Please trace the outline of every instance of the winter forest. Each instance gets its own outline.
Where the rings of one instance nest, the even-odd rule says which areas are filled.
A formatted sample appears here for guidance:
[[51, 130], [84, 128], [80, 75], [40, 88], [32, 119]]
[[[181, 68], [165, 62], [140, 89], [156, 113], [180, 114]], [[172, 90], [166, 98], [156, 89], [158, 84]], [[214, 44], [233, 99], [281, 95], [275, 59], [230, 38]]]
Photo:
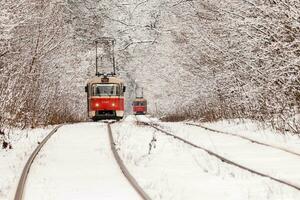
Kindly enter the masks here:
[[82, 121], [86, 119], [86, 96], [84, 89], [87, 79], [93, 77], [95, 72], [94, 39], [105, 36], [116, 38], [116, 46], [115, 50], [118, 74], [126, 81], [127, 90], [126, 95], [128, 111], [130, 112], [130, 100], [135, 97], [136, 88], [142, 88], [149, 104], [148, 109], [152, 115], [171, 120], [198, 119], [209, 121], [221, 119], [246, 118], [261, 121], [283, 131], [287, 130], [300, 134], [299, 116], [300, 96], [300, 2], [296, 0], [124, 0], [0, 0], [0, 129], [9, 126], [24, 128], [67, 122]]

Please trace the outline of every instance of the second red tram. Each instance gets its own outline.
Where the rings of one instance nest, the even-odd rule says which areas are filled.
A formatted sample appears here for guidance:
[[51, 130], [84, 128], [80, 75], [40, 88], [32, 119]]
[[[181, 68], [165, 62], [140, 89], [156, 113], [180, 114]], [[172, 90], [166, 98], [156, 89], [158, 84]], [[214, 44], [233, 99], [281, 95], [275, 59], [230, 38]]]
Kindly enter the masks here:
[[118, 120], [123, 118], [124, 114], [124, 97], [125, 87], [123, 81], [112, 74], [106, 75], [102, 74], [88, 81], [86, 88], [88, 105], [88, 117], [95, 121], [103, 119], [116, 119]]
[[138, 114], [145, 115], [147, 112], [147, 103], [146, 99], [142, 98], [136, 98], [133, 102], [133, 111], [134, 115], [140, 115]]

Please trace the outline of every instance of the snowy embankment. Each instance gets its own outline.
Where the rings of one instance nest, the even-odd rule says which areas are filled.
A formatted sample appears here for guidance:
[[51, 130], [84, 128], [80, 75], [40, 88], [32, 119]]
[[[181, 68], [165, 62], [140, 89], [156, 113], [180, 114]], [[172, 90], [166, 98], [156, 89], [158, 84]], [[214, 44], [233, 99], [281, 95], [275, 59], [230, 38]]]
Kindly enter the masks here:
[[[290, 187], [245, 171], [239, 168], [226, 164], [219, 160], [200, 150], [183, 143], [150, 128], [142, 125], [137, 125], [133, 116], [129, 116], [124, 122], [113, 126], [113, 133], [121, 155], [130, 171], [140, 184], [153, 199], [257, 199], [300, 199], [300, 192]], [[282, 164], [275, 162], [281, 166], [286, 165], [290, 166], [291, 171], [276, 166], [270, 167], [275, 161], [278, 161], [277, 156], [282, 152], [270, 152], [266, 147], [248, 146], [246, 142], [241, 142], [228, 137], [218, 138], [212, 138], [212, 134], [206, 133], [201, 137], [199, 132], [199, 128], [187, 126], [181, 123], [163, 123], [168, 129], [173, 131], [191, 141], [202, 144], [216, 152], [222, 154], [227, 157], [237, 156], [237, 158], [245, 161], [245, 166], [254, 162], [259, 169], [270, 170], [269, 172], [278, 175], [287, 174], [285, 178], [292, 178], [295, 182], [299, 178], [292, 165], [296, 164], [300, 158], [293, 158], [288, 157], [290, 164], [287, 164], [284, 159]], [[149, 119], [140, 116], [144, 121]], [[282, 169], [285, 171], [278, 171]]]
[[0, 200], [9, 200], [13, 199], [19, 179], [24, 166], [28, 159], [31, 154], [38, 145], [46, 135], [50, 132], [52, 127], [47, 128], [43, 129], [37, 128], [39, 129], [17, 130], [11, 130], [10, 139], [13, 149], [0, 149]]

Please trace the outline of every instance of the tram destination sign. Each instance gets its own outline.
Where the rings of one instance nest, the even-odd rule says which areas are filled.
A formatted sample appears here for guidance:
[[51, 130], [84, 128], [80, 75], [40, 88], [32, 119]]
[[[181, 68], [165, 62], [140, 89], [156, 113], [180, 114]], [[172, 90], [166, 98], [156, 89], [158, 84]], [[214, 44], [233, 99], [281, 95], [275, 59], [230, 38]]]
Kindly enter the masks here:
[[101, 82], [104, 83], [108, 83], [109, 82], [109, 78], [105, 77], [106, 78], [101, 78]]

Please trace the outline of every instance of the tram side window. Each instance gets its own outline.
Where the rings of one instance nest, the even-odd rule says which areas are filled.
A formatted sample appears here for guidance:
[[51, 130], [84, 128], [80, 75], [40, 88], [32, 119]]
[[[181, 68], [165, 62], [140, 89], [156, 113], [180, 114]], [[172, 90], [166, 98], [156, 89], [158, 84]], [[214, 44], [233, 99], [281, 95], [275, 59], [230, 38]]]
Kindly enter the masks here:
[[116, 84], [94, 84], [93, 87], [93, 96], [119, 96], [120, 94], [120, 87]]

